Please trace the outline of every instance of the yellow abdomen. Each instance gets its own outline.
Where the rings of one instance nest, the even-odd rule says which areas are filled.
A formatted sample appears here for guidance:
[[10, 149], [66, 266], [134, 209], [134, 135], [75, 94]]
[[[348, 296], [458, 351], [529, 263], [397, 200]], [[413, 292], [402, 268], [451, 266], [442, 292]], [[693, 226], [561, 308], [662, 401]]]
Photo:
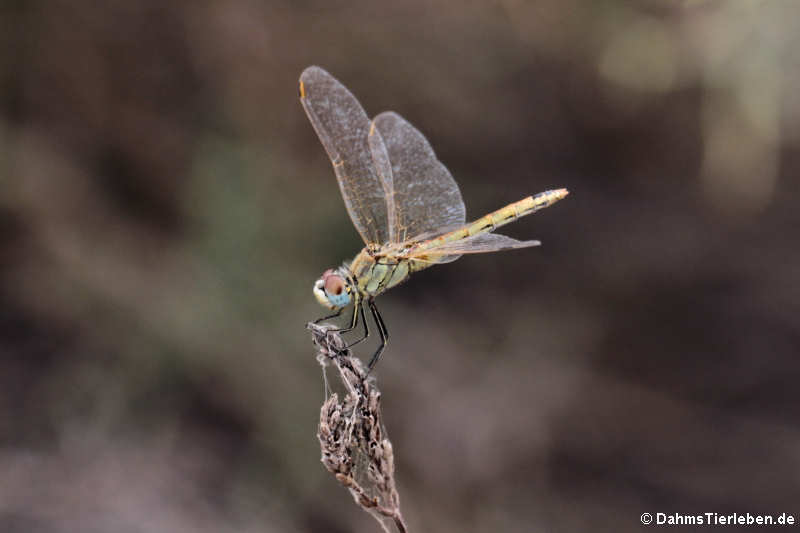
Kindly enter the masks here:
[[484, 216], [469, 224], [433, 239], [419, 244], [417, 251], [433, 249], [443, 244], [464, 239], [478, 234], [490, 232], [497, 228], [512, 222], [520, 217], [530, 214], [547, 207], [564, 198], [568, 193], [566, 189], [557, 189], [543, 192], [508, 205]]

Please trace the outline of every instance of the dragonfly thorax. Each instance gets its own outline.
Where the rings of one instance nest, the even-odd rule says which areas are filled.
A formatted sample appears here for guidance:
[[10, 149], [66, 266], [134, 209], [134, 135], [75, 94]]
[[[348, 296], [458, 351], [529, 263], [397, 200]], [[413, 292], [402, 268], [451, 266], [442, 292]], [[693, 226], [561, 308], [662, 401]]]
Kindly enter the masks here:
[[313, 290], [314, 295], [320, 304], [332, 310], [336, 310], [345, 307], [351, 302], [353, 289], [353, 285], [348, 274], [341, 268], [335, 270], [331, 269], [325, 271], [319, 279], [314, 283]]

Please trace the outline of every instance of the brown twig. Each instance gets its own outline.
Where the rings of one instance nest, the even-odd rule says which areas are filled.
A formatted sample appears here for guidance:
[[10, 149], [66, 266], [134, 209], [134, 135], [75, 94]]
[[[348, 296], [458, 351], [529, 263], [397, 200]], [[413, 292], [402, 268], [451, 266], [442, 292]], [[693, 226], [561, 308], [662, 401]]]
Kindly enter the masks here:
[[[391, 520], [399, 532], [404, 533], [408, 531], [400, 510], [394, 475], [393, 451], [391, 443], [384, 435], [380, 406], [381, 395], [373, 379], [368, 379], [368, 375], [359, 359], [353, 356], [340, 336], [331, 326], [310, 323], [306, 326], [311, 332], [314, 343], [318, 351], [317, 358], [324, 370], [330, 363], [335, 366], [345, 389], [343, 399], [340, 403], [338, 394], [330, 392], [326, 381], [327, 398], [321, 408], [318, 435], [322, 452], [321, 461], [342, 486], [348, 488], [356, 503], [373, 516], [387, 533], [386, 519]], [[366, 461], [366, 472], [362, 471], [360, 457]]]

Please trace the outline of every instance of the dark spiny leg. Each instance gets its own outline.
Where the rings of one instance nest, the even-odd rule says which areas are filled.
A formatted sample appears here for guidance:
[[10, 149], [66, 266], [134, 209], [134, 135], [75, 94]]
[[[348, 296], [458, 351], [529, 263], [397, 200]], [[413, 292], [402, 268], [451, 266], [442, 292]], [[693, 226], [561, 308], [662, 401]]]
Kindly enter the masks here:
[[[350, 331], [355, 328], [357, 324], [358, 314], [357, 304], [355, 304], [350, 326], [346, 328], [339, 328], [341, 327], [332, 328], [328, 331], [333, 331], [337, 333], [345, 333]], [[314, 321], [315, 325], [321, 321], [337, 317], [341, 314], [344, 308], [340, 308], [337, 312], [333, 314], [326, 317], [321, 318]]]
[[389, 335], [387, 329], [377, 308], [372, 299], [369, 299], [368, 302], [372, 315], [378, 327], [379, 334], [381, 338], [381, 343], [369, 362], [368, 367], [368, 372], [372, 370], [384, 350], [387, 343]]
[[346, 333], [356, 328], [358, 321], [358, 313], [360, 306], [360, 301], [354, 302], [353, 313], [351, 320], [350, 326], [346, 328], [342, 328], [336, 331], [339, 333]]
[[[357, 326], [360, 304], [362, 302], [356, 302], [354, 305], [352, 319], [349, 327], [343, 328], [339, 328], [333, 329], [326, 331], [326, 339], [328, 333], [338, 333], [336, 334], [346, 333], [353, 330]], [[342, 308], [335, 314], [332, 316], [337, 316], [341, 313], [344, 308]], [[344, 347], [347, 349], [347, 346]], [[362, 315], [363, 317], [363, 310]]]
[[368, 338], [370, 333], [369, 334], [368, 322], [365, 316], [363, 306], [363, 302], [359, 302], [358, 306], [360, 311], [361, 319], [363, 324], [364, 330], [364, 336], [361, 338], [347, 345], [348, 349], [361, 342]]
[[340, 316], [344, 308], [340, 308], [338, 311], [332, 314], [318, 319], [312, 322], [315, 324], [318, 324], [323, 321], [326, 320]]

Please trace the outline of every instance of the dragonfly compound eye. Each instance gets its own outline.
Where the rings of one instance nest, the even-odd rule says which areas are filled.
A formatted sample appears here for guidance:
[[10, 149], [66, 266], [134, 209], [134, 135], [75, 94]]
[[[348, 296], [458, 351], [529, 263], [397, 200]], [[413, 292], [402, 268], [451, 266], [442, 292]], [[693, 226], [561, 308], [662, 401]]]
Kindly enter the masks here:
[[331, 275], [325, 278], [324, 284], [325, 290], [328, 295], [333, 296], [337, 296], [342, 294], [345, 290], [345, 283], [343, 279], [339, 276], [335, 275]]
[[325, 295], [332, 305], [336, 307], [344, 307], [350, 303], [350, 293], [347, 281], [342, 276], [330, 271], [326, 271], [322, 277]]
[[333, 310], [347, 306], [350, 302], [351, 297], [347, 281], [341, 276], [335, 273], [331, 270], [327, 270], [315, 283], [313, 290], [315, 296], [320, 304]]

